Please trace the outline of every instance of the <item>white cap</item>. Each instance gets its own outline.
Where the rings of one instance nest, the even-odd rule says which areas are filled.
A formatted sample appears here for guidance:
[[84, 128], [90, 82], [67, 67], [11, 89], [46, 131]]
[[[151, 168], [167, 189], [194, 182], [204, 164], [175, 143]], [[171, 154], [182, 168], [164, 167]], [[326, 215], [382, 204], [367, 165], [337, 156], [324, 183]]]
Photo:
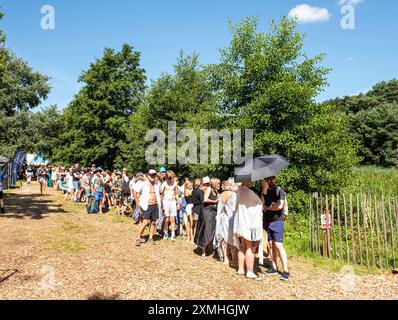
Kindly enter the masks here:
[[202, 181], [203, 184], [208, 183], [210, 183], [210, 178], [207, 176], [203, 178]]

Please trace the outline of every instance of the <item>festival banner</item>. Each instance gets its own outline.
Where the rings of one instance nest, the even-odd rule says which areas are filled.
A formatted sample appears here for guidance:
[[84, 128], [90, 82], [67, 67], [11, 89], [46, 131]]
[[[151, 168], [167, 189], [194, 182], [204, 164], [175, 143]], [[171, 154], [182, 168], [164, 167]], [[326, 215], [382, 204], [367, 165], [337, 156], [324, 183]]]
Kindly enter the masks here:
[[12, 168], [11, 185], [15, 185], [16, 183], [19, 172], [20, 169], [24, 162], [26, 157], [26, 153], [23, 151], [17, 151], [13, 157]]

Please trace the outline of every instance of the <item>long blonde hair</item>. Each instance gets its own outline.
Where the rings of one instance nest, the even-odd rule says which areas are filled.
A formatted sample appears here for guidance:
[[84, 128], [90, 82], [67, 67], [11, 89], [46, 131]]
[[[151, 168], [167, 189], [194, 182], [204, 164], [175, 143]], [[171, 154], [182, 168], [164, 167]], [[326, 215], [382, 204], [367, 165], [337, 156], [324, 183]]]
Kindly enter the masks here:
[[[184, 185], [184, 197], [188, 197], [192, 195], [192, 191], [193, 185], [191, 181], [187, 180]], [[188, 193], [189, 190], [189, 195]]]
[[226, 181], [224, 183], [225, 192], [226, 191], [238, 192], [237, 191], [240, 185], [240, 183], [235, 183], [235, 181], [233, 177], [231, 177]]

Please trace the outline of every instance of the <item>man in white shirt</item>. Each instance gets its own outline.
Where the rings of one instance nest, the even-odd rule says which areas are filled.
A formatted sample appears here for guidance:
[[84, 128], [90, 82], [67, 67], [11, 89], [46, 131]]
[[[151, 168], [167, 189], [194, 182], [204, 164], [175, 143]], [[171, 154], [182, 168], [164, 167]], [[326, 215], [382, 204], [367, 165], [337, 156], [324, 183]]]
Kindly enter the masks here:
[[136, 246], [140, 246], [143, 241], [141, 238], [144, 231], [147, 225], [150, 224], [150, 231], [149, 238], [148, 242], [153, 244], [153, 237], [155, 233], [156, 221], [159, 217], [159, 212], [161, 208], [160, 187], [156, 179], [157, 175], [156, 170], [151, 169], [148, 171], [147, 178], [143, 181], [139, 181], [135, 184], [135, 188], [133, 194], [136, 205], [140, 210], [143, 217], [143, 222], [140, 227], [138, 236], [136, 240]]

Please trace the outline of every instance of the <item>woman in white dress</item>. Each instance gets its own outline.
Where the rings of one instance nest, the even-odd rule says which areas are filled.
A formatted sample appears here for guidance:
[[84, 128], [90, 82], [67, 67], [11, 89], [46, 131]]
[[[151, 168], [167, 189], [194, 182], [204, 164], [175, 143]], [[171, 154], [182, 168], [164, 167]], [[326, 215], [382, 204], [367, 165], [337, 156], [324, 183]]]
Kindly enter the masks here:
[[234, 244], [234, 223], [236, 208], [236, 191], [238, 190], [239, 184], [235, 184], [233, 178], [229, 178], [224, 184], [224, 191], [221, 196], [218, 204], [216, 220], [216, 232], [214, 240], [214, 248], [216, 249], [225, 266], [230, 264], [229, 255], [233, 256], [231, 266], [236, 267], [238, 259], [237, 260], [238, 254], [237, 249]]
[[239, 275], [245, 275], [245, 265], [246, 267], [246, 277], [251, 279], [260, 280], [262, 279], [254, 273], [254, 264], [256, 252], [258, 248], [259, 259], [259, 263], [263, 265], [263, 248], [262, 211], [262, 202], [255, 192], [249, 189], [253, 184], [250, 182], [244, 182], [238, 189], [236, 202], [237, 210], [235, 215], [234, 228], [234, 232], [235, 242], [239, 249], [238, 256], [238, 263], [239, 267], [238, 272]]

